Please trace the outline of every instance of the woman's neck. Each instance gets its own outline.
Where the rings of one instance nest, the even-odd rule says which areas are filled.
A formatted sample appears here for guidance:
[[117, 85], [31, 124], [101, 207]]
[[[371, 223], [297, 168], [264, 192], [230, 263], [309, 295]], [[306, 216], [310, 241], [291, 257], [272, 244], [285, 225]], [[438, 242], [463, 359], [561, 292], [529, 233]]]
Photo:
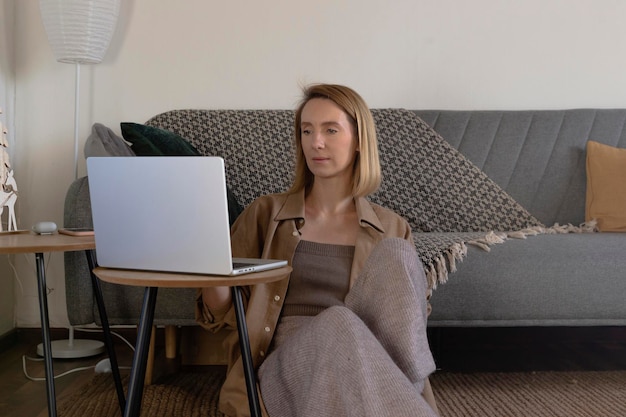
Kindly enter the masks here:
[[333, 215], [338, 215], [352, 212], [355, 210], [354, 199], [351, 193], [351, 188], [346, 186], [338, 187], [323, 186], [319, 184], [314, 183], [305, 198], [305, 206], [310, 209], [320, 214]]
[[354, 198], [346, 189], [313, 186], [305, 198], [305, 223], [300, 231], [303, 239], [315, 242], [346, 245], [355, 245], [357, 233], [359, 227]]

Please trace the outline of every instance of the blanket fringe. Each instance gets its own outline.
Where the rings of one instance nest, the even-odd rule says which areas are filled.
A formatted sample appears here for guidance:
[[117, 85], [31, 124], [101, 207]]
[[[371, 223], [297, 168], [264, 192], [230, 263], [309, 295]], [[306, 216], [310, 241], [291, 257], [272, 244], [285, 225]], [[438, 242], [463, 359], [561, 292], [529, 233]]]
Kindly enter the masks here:
[[490, 246], [503, 243], [507, 238], [507, 233], [497, 233], [493, 231], [490, 231], [482, 238], [469, 241], [467, 243], [472, 245], [477, 246], [484, 250], [488, 252], [490, 251]]
[[446, 251], [436, 258], [432, 264], [428, 266], [426, 273], [427, 279], [429, 284], [429, 288], [434, 289], [440, 284], [447, 282], [449, 274], [457, 271], [457, 261], [461, 262], [467, 254], [467, 245], [463, 242], [453, 243]]
[[559, 225], [559, 223], [555, 223], [552, 227], [546, 229], [545, 233], [550, 234], [555, 234], [578, 233], [591, 233], [600, 232], [597, 226], [597, 222], [594, 218], [588, 222], [581, 223], [578, 227], [571, 224], [563, 225]]
[[542, 234], [592, 233], [598, 232], [597, 221], [594, 219], [590, 221], [582, 223], [577, 226], [571, 224], [563, 225], [556, 223], [552, 227], [535, 226], [516, 231], [502, 232], [489, 231], [481, 238], [453, 244], [439, 256], [426, 269], [426, 274], [430, 290], [436, 289], [438, 284], [443, 284], [447, 282], [450, 273], [456, 272], [457, 268], [457, 262], [462, 262], [467, 254], [467, 245], [472, 245], [480, 248], [489, 253], [492, 245], [504, 243], [507, 239], [525, 239], [529, 236], [534, 236]]
[[432, 289], [436, 289], [438, 280], [437, 273], [434, 264], [431, 264], [426, 266], [425, 265], [427, 282], [428, 282], [429, 293], [432, 293]]

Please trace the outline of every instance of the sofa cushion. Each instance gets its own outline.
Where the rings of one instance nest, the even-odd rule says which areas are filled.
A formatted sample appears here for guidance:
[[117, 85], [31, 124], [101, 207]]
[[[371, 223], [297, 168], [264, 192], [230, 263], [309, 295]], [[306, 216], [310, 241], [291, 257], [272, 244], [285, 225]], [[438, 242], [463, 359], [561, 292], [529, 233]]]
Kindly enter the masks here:
[[111, 129], [100, 123], [95, 123], [92, 127], [91, 133], [85, 142], [84, 151], [84, 157], [87, 158], [93, 156], [134, 156], [134, 152], [123, 139], [114, 133]]
[[182, 137], [168, 130], [158, 128], [141, 124], [128, 122], [123, 122], [120, 124], [123, 137], [132, 144], [132, 148], [135, 154], [143, 156], [161, 156], [165, 155], [176, 156], [199, 155], [201, 154], [186, 140]]
[[626, 232], [626, 150], [593, 141], [587, 141], [587, 182], [586, 205], [586, 220], [589, 221], [593, 219], [597, 220], [598, 229], [604, 232], [609, 231]]
[[468, 255], [445, 285], [441, 285], [433, 292], [431, 300], [432, 312], [428, 320], [429, 326], [532, 326], [540, 325], [563, 326], [626, 326], [626, 317], [623, 299], [626, 292], [626, 280], [624, 274], [626, 266], [626, 235], [619, 233], [561, 233], [555, 234], [543, 234], [523, 239], [509, 239], [506, 244], [492, 246], [490, 252], [468, 244]]

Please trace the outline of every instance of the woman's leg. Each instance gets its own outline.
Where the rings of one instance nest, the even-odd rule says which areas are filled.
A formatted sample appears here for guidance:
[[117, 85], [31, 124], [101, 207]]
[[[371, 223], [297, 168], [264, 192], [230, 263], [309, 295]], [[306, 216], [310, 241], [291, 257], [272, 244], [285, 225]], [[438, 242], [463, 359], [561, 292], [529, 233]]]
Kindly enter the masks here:
[[372, 252], [356, 282], [345, 299], [345, 305], [361, 318], [402, 371], [421, 392], [425, 378], [436, 369], [426, 335], [427, 314], [427, 281], [422, 264], [413, 245], [404, 239], [390, 238], [379, 243]]
[[340, 416], [377, 417], [415, 417], [436, 415], [422, 397], [412, 381], [397, 366], [361, 319], [346, 307], [331, 307], [312, 319], [272, 353], [260, 367], [259, 374], [261, 393], [266, 409], [271, 417], [293, 416], [306, 417]]
[[422, 266], [413, 247], [403, 239], [388, 239], [379, 244], [368, 260], [361, 275], [345, 300], [346, 307], [333, 307], [310, 319], [271, 354], [261, 367], [259, 374], [261, 391], [266, 407], [271, 417], [290, 416], [326, 416], [431, 416], [436, 415], [421, 396], [425, 378], [434, 370], [434, 362], [428, 346], [426, 334], [426, 280]]

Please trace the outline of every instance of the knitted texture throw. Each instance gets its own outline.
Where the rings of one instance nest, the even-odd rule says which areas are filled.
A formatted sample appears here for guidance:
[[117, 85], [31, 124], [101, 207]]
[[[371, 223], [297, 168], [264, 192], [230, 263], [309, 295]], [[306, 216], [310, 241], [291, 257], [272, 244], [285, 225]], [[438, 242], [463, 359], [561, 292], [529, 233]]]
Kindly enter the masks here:
[[[446, 281], [449, 271], [454, 271], [456, 261], [465, 257], [467, 243], [479, 244], [486, 248], [492, 244], [501, 242], [512, 232], [523, 234], [544, 226], [494, 182], [411, 111], [400, 109], [372, 109], [377, 127], [383, 182], [379, 190], [370, 197], [372, 201], [389, 208], [407, 219], [413, 230], [416, 248], [425, 268], [432, 287]], [[170, 130], [185, 138], [203, 155], [219, 155], [225, 159], [228, 185], [241, 204], [245, 206], [262, 194], [284, 192], [291, 184], [294, 164], [293, 127], [294, 113], [289, 110], [174, 110], [153, 117], [147, 124]]]

